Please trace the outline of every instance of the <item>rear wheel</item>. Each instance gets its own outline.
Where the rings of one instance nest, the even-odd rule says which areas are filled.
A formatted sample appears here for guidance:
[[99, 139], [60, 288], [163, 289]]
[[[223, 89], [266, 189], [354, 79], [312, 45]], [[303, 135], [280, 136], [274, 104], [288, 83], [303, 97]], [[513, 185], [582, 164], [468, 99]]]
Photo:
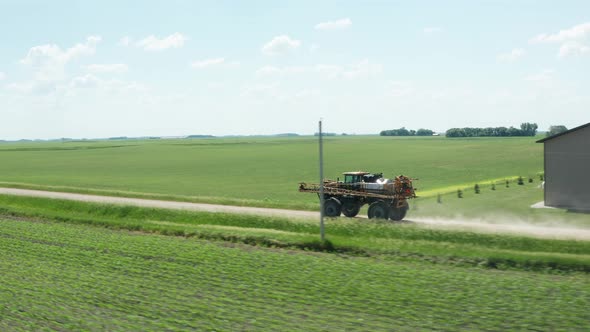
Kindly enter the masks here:
[[389, 217], [392, 220], [397, 221], [401, 221], [406, 215], [407, 211], [409, 208], [407, 201], [405, 204], [399, 207], [395, 207], [397, 203], [394, 203], [390, 206]]
[[378, 201], [373, 203], [369, 206], [368, 215], [369, 218], [372, 219], [376, 218], [377, 219], [388, 219], [389, 217], [389, 209], [390, 211], [389, 205], [382, 201]]
[[359, 213], [361, 205], [357, 202], [350, 200], [346, 201], [344, 201], [342, 205], [342, 213], [347, 217], [354, 217]]
[[342, 208], [340, 201], [335, 198], [332, 197], [324, 202], [324, 215], [328, 217], [335, 217], [340, 216]]

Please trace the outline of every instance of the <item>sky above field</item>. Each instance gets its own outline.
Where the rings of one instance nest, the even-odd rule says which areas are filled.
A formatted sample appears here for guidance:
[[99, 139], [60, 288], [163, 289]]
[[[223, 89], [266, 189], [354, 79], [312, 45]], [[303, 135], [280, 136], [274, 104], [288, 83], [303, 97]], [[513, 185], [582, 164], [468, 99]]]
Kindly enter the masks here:
[[263, 1], [54, 1], [0, 0], [0, 139], [132, 136], [170, 136], [196, 134], [239, 135], [288, 133], [310, 134], [316, 132], [318, 119], [323, 118], [325, 131], [340, 133], [369, 134], [404, 126], [410, 129], [427, 128], [442, 132], [452, 127], [518, 126], [523, 122], [537, 122], [541, 131], [559, 123], [569, 128], [590, 122], [590, 1]]

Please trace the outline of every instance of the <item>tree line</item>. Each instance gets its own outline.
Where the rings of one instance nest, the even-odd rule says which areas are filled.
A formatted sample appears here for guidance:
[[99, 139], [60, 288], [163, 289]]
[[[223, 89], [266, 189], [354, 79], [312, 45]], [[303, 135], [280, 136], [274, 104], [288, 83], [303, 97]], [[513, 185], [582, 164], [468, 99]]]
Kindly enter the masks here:
[[446, 137], [501, 137], [524, 136], [535, 136], [537, 131], [538, 125], [535, 123], [527, 123], [529, 122], [520, 124], [520, 129], [512, 127], [498, 127], [476, 128], [467, 127], [465, 128], [452, 128], [446, 131]]
[[434, 131], [427, 129], [421, 129], [423, 128], [416, 130], [409, 130], [404, 127], [401, 127], [403, 128], [388, 130], [384, 130], [380, 132], [380, 136], [432, 136], [434, 133]]
[[559, 134], [568, 130], [567, 127], [566, 127], [562, 125], [553, 125], [551, 126], [550, 127], [548, 132], [547, 130], [546, 136], [551, 136]]

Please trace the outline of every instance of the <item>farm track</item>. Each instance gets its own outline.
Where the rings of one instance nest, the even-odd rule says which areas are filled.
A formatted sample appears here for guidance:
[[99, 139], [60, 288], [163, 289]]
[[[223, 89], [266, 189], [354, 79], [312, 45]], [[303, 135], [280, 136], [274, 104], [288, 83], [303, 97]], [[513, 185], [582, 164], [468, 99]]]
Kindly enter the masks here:
[[[319, 212], [266, 208], [220, 205], [200, 203], [182, 202], [96, 195], [10, 188], [0, 188], [0, 194], [58, 199], [107, 204], [127, 205], [144, 207], [222, 213], [257, 215], [261, 216], [306, 219], [319, 218]], [[489, 233], [506, 233], [526, 235], [535, 237], [583, 240], [590, 240], [590, 229], [554, 226], [548, 226], [520, 223], [489, 223], [471, 220], [455, 220], [432, 218], [412, 218], [405, 221], [436, 228], [447, 228]], [[363, 219], [367, 217], [359, 216]]]

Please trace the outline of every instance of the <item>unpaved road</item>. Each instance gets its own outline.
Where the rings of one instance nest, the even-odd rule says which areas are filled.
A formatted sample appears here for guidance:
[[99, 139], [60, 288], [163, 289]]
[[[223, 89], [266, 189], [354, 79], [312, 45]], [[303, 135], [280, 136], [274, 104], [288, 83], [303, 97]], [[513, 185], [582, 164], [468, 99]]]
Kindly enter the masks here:
[[[0, 188], [0, 194], [21, 196], [38, 197], [100, 203], [171, 209], [242, 214], [311, 219], [320, 217], [318, 212], [303, 211], [280, 209], [220, 205], [199, 203], [181, 202], [158, 200], [107, 196], [47, 191], [9, 188]], [[472, 220], [454, 220], [434, 218], [414, 218], [408, 217], [406, 221], [420, 224], [429, 227], [437, 228], [458, 229], [490, 233], [509, 233], [526, 235], [538, 237], [583, 240], [590, 240], [590, 228], [575, 228], [571, 226], [545, 226], [516, 222], [491, 223]], [[362, 216], [358, 218], [367, 218]]]

